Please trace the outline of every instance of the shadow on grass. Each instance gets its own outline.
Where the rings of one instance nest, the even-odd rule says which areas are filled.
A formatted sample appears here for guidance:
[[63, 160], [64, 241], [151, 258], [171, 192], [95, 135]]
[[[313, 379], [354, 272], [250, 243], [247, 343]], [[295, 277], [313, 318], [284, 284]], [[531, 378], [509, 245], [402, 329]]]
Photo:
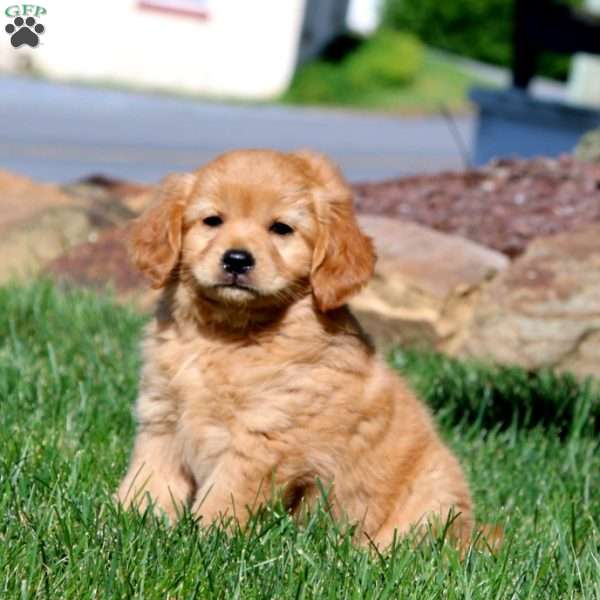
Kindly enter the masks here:
[[473, 361], [461, 361], [433, 352], [396, 349], [389, 356], [389, 363], [408, 378], [414, 388], [437, 414], [439, 420], [447, 425], [468, 424], [484, 429], [531, 428], [539, 426], [546, 427], [561, 438], [600, 432], [600, 387], [590, 379], [581, 382], [570, 374], [556, 374], [549, 370], [528, 371], [519, 367], [483, 364]]

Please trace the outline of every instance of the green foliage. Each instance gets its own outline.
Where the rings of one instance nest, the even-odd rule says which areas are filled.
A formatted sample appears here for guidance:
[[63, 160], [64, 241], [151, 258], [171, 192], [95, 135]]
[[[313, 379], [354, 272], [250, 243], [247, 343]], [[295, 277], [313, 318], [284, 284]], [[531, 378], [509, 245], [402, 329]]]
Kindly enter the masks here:
[[344, 70], [350, 84], [356, 89], [367, 91], [377, 87], [393, 87], [407, 85], [413, 81], [422, 67], [424, 58], [424, 50], [422, 44], [414, 35], [402, 34], [384, 29], [368, 40], [354, 53], [350, 54], [344, 63]]
[[507, 0], [449, 0], [443, 3], [436, 0], [386, 0], [384, 7], [384, 21], [388, 26], [413, 32], [429, 45], [497, 64], [508, 65], [511, 55], [510, 45], [512, 26], [512, 2]]
[[[513, 2], [508, 0], [385, 0], [383, 20], [386, 26], [400, 30], [412, 32], [428, 45], [486, 62], [503, 66], [510, 66], [512, 53]], [[558, 55], [546, 54], [542, 57], [539, 72], [547, 76], [564, 78], [568, 68], [568, 58]], [[569, 0], [572, 5], [581, 4], [580, 0]]]
[[346, 103], [348, 99], [348, 84], [344, 72], [338, 65], [323, 61], [313, 61], [298, 69], [290, 88], [286, 94], [285, 99], [290, 102], [302, 104], [327, 104]]
[[139, 362], [137, 350], [144, 318], [88, 292], [66, 293], [45, 282], [0, 288], [0, 598], [95, 598], [233, 598], [414, 599], [445, 598], [449, 600], [501, 598], [600, 598], [600, 521], [600, 453], [598, 449], [598, 397], [590, 385], [580, 386], [571, 378], [462, 363], [433, 354], [395, 352], [391, 362], [408, 376], [437, 413], [442, 432], [465, 466], [471, 481], [479, 522], [503, 524], [507, 541], [495, 556], [472, 550], [464, 560], [435, 538], [416, 548], [405, 540], [383, 553], [357, 548], [351, 541], [351, 530], [333, 522], [326, 511], [316, 511], [299, 526], [279, 506], [267, 507], [254, 517], [247, 530], [227, 533], [220, 527], [199, 528], [188, 513], [173, 528], [148, 513], [141, 515], [121, 512], [110, 497], [125, 469], [133, 437], [131, 407], [136, 391]]
[[366, 95], [389, 88], [400, 88], [413, 82], [423, 65], [424, 57], [424, 48], [417, 38], [411, 35], [392, 31], [381, 31], [365, 42], [339, 62], [330, 62], [323, 60], [313, 61], [299, 68], [283, 100], [296, 103], [333, 104], [356, 104]]

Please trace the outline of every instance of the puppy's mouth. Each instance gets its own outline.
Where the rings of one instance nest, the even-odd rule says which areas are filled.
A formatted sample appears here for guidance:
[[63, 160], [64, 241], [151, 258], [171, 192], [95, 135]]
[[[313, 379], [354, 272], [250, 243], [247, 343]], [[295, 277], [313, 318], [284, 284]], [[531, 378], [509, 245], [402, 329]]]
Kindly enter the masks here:
[[221, 290], [225, 289], [234, 290], [239, 290], [251, 294], [255, 296], [260, 296], [258, 290], [247, 283], [246, 279], [243, 275], [231, 274], [226, 275], [226, 281], [216, 284], [212, 288]]

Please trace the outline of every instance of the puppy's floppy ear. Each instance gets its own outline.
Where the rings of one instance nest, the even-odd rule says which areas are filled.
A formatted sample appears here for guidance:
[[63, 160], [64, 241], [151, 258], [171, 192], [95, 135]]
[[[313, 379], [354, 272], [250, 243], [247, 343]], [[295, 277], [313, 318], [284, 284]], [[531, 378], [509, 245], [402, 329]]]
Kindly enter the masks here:
[[324, 156], [306, 151], [294, 153], [307, 164], [315, 186], [316, 208], [319, 224], [319, 235], [314, 249], [311, 276], [312, 290], [319, 309], [325, 312], [342, 306], [369, 281], [373, 273], [376, 257], [371, 239], [361, 232], [354, 214], [352, 202], [352, 192], [337, 168]]
[[159, 288], [165, 285], [178, 261], [181, 247], [183, 215], [186, 205], [187, 197], [190, 193], [194, 182], [194, 176], [190, 174], [171, 174], [163, 179], [159, 185], [157, 196], [152, 206], [133, 222], [130, 235], [130, 248], [133, 259], [137, 267], [150, 279], [153, 288]]

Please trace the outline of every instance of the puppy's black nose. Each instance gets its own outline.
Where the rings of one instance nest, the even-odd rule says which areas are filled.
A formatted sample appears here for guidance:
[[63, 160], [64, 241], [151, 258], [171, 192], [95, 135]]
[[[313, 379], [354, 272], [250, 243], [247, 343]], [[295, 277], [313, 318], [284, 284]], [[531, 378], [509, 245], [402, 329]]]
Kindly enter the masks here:
[[248, 251], [240, 249], [231, 249], [226, 251], [222, 260], [223, 268], [225, 272], [238, 275], [243, 274], [249, 271], [254, 267], [255, 263], [253, 256]]

